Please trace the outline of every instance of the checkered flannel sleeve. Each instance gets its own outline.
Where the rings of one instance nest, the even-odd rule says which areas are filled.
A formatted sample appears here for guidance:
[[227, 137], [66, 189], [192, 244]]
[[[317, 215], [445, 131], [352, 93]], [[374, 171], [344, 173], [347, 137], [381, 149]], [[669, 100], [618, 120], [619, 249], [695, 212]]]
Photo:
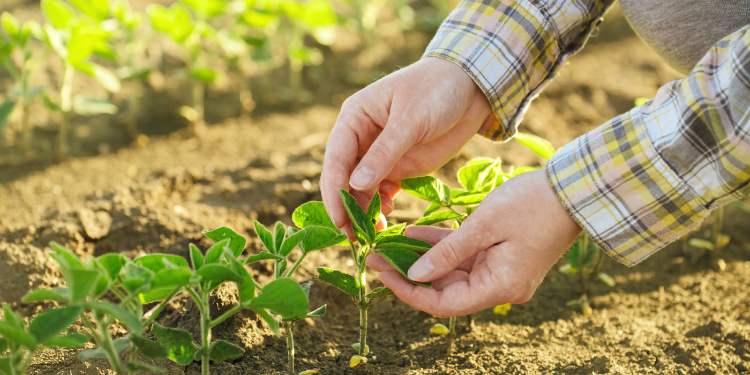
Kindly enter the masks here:
[[495, 117], [494, 121], [486, 121], [479, 133], [493, 140], [507, 140], [515, 134], [517, 126], [531, 101], [551, 80], [562, 67], [567, 59], [581, 48], [601, 17], [615, 0], [463, 0], [443, 23], [426, 50], [424, 57], [438, 57], [452, 61], [461, 66], [484, 92], [492, 106]]
[[717, 43], [703, 58], [686, 78], [669, 83], [660, 89], [654, 99], [606, 123], [564, 147], [546, 165], [552, 186], [570, 214], [602, 249], [621, 263], [634, 265], [681, 236], [697, 224], [715, 208], [750, 195], [750, 24]]

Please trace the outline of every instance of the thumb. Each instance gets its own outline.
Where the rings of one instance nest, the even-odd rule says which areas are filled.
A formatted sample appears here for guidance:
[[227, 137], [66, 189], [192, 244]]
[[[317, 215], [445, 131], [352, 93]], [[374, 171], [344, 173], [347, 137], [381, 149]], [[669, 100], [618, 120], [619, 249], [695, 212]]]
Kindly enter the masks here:
[[425, 282], [436, 280], [459, 268], [463, 263], [500, 241], [487, 231], [487, 223], [482, 220], [483, 218], [475, 212], [456, 230], [440, 241], [411, 266], [408, 272], [409, 278], [414, 281]]
[[407, 150], [414, 145], [415, 141], [413, 134], [408, 125], [401, 121], [394, 123], [390, 118], [384, 129], [367, 151], [353, 172], [350, 178], [349, 183], [352, 188], [359, 191], [365, 191], [370, 189], [381, 181], [389, 174], [393, 167]]

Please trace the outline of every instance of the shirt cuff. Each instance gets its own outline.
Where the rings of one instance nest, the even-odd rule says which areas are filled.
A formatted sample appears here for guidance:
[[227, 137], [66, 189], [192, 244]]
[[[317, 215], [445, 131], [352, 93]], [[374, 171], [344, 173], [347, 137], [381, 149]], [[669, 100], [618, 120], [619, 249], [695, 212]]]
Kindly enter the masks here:
[[570, 143], [556, 153], [546, 166], [550, 183], [566, 210], [598, 246], [617, 261], [629, 266], [637, 264], [661, 248], [678, 239], [711, 212], [691, 192], [678, 176], [662, 159], [646, 133], [645, 123], [641, 119], [641, 107], [636, 107], [630, 112], [617, 117]]
[[[567, 11], [533, 4], [528, 0], [501, 0], [479, 1], [463, 0], [443, 23], [422, 57], [438, 57], [454, 62], [464, 69], [485, 94], [493, 110], [496, 119], [486, 122], [478, 133], [492, 140], [504, 141], [513, 136], [530, 103], [547, 85], [565, 63], [568, 58], [582, 47], [599, 18], [607, 9], [606, 5], [586, 8], [580, 12]], [[564, 9], [577, 9], [573, 5]]]

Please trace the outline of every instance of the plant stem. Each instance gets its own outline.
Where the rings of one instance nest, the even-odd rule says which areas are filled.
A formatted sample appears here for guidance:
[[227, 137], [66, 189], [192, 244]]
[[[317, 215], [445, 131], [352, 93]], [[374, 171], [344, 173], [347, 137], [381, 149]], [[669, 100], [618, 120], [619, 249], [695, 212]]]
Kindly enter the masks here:
[[132, 92], [129, 98], [128, 107], [128, 112], [126, 122], [126, 130], [130, 138], [135, 141], [139, 134], [137, 124], [140, 112], [140, 105], [142, 92], [141, 81], [132, 81]]
[[599, 249], [597, 253], [598, 257], [592, 273], [592, 277], [598, 277], [599, 272], [604, 260], [605, 256], [604, 251], [600, 249]]
[[582, 240], [581, 239], [581, 244], [579, 252], [579, 272], [581, 276], [582, 292], [583, 295], [587, 295], [588, 291], [588, 286], [586, 274], [585, 261], [587, 251], [589, 242], [589, 238], [587, 234], [584, 233]]
[[716, 263], [719, 258], [718, 254], [719, 248], [719, 244], [721, 236], [721, 232], [723, 224], [724, 211], [724, 207], [722, 206], [715, 210], [715, 214], [712, 231], [713, 241], [714, 247], [713, 251], [709, 251], [709, 256], [712, 262], [712, 265]]
[[69, 126], [69, 118], [72, 107], [72, 88], [74, 68], [69, 62], [64, 62], [63, 76], [60, 88], [60, 101], [61, 119], [59, 131], [58, 148], [58, 153], [62, 156], [66, 155], [69, 150], [68, 140]]
[[452, 354], [456, 329], [456, 317], [454, 316], [449, 318], [449, 330], [448, 339], [447, 354], [450, 355]]
[[364, 260], [363, 259], [359, 267], [360, 294], [358, 303], [360, 310], [360, 344], [359, 355], [364, 356], [366, 355], [366, 351], [367, 319], [367, 310], [369, 303], [366, 296], [366, 278]]
[[291, 277], [291, 276], [296, 270], [304, 259], [307, 254], [306, 252], [303, 252], [299, 259], [294, 263], [291, 269], [287, 272], [286, 277]]
[[21, 121], [23, 134], [22, 139], [24, 153], [27, 159], [30, 159], [33, 155], [31, 147], [31, 130], [29, 126], [29, 112], [30, 102], [29, 93], [30, 73], [28, 66], [29, 53], [24, 52], [24, 58], [21, 81], [22, 83], [22, 98], [23, 102], [22, 107], [22, 116]]
[[201, 291], [201, 302], [200, 306], [201, 314], [201, 324], [202, 346], [201, 350], [202, 356], [202, 375], [209, 375], [210, 345], [211, 336], [210, 315], [210, 310], [208, 306], [208, 301], [209, 297], [207, 292]]
[[294, 366], [295, 366], [294, 359], [295, 354], [293, 334], [292, 327], [294, 323], [293, 321], [284, 321], [284, 326], [286, 334], [287, 349], [288, 355], [288, 375], [295, 375], [295, 371]]

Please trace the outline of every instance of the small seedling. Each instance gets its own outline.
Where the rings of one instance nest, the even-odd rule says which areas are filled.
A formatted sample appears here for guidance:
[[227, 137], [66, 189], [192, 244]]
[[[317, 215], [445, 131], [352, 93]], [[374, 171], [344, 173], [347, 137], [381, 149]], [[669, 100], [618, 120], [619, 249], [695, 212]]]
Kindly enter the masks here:
[[41, 5], [44, 16], [47, 22], [44, 26], [44, 32], [37, 36], [49, 45], [58, 56], [63, 66], [63, 71], [59, 91], [59, 99], [57, 103], [45, 95], [44, 100], [48, 109], [59, 112], [61, 116], [58, 138], [58, 155], [63, 158], [69, 151], [70, 116], [73, 111], [80, 115], [114, 114], [118, 111], [115, 105], [106, 101], [72, 95], [74, 73], [76, 70], [90, 75], [107, 90], [113, 93], [119, 92], [121, 86], [118, 77], [106, 68], [89, 60], [93, 54], [110, 60], [114, 60], [114, 53], [108, 41], [113, 35], [97, 23], [107, 18], [109, 12], [107, 2], [101, 0], [89, 2], [75, 1], [78, 8], [83, 15], [79, 17], [73, 7], [61, 0], [42, 0]]
[[[187, 265], [183, 258], [170, 255], [150, 255], [131, 262], [120, 254], [107, 254], [86, 263], [73, 253], [53, 241], [50, 256], [57, 261], [68, 287], [52, 289], [38, 289], [28, 294], [23, 298], [23, 302], [55, 301], [66, 305], [68, 309], [74, 309], [99, 347], [95, 349], [85, 350], [76, 354], [80, 359], [107, 358], [115, 374], [134, 374], [139, 370], [156, 371], [158, 367], [150, 366], [138, 361], [139, 352], [150, 358], [160, 358], [166, 356], [166, 350], [155, 342], [143, 336], [146, 327], [166, 305], [166, 301], [179, 290], [179, 286], [173, 285], [170, 278], [175, 272], [172, 267], [176, 269]], [[165, 289], [167, 298], [159, 307], [156, 314], [144, 324], [143, 319], [143, 303], [154, 301], [152, 297]], [[129, 334], [117, 339], [113, 339], [110, 332], [110, 327], [117, 319], [129, 330]], [[109, 290], [121, 300], [118, 304], [101, 299]], [[124, 364], [121, 360], [120, 353], [129, 347], [130, 355]]]
[[579, 274], [581, 283], [581, 297], [575, 300], [569, 301], [568, 305], [572, 307], [580, 307], [583, 314], [587, 315], [593, 312], [589, 303], [591, 289], [591, 285], [596, 278], [611, 287], [615, 285], [614, 279], [607, 274], [599, 271], [605, 256], [603, 251], [591, 241], [585, 232], [580, 235], [578, 240], [572, 245], [568, 252], [568, 263], [560, 267], [560, 272], [568, 275]]
[[[6, 304], [3, 308], [4, 317], [0, 322], [0, 375], [20, 375], [25, 374], [32, 361], [33, 356], [42, 346], [55, 347], [77, 348], [82, 346], [89, 341], [88, 337], [79, 333], [73, 333], [65, 335], [61, 335], [67, 328], [75, 322], [82, 311], [81, 306], [69, 306], [48, 310], [39, 314], [26, 326], [21, 315], [11, 309]], [[7, 351], [8, 355], [3, 356]]]
[[[22, 138], [22, 144], [26, 158], [33, 158], [31, 128], [29, 122], [29, 111], [32, 100], [37, 96], [43, 93], [44, 87], [39, 86], [31, 87], [31, 76], [48, 54], [46, 49], [35, 59], [31, 35], [38, 35], [43, 33], [39, 24], [33, 21], [21, 22], [8, 12], [3, 12], [0, 18], [8, 38], [0, 38], [0, 65], [4, 66], [14, 80], [16, 84], [11, 93], [10, 99], [0, 105], [0, 132], [7, 123], [18, 101], [20, 101]], [[13, 62], [14, 51], [18, 51], [20, 56], [19, 68], [15, 66]]]
[[[350, 366], [354, 367], [365, 362], [370, 349], [367, 345], [367, 311], [373, 300], [393, 294], [390, 289], [383, 287], [377, 288], [368, 293], [366, 275], [366, 257], [372, 253], [379, 254], [399, 272], [406, 277], [409, 268], [419, 259], [419, 254], [428, 251], [432, 246], [426, 242], [403, 236], [404, 224], [391, 226], [381, 232], [376, 232], [375, 226], [379, 219], [381, 205], [380, 196], [377, 192], [372, 199], [366, 212], [360, 207], [355, 198], [342, 189], [340, 192], [344, 206], [352, 222], [352, 228], [356, 238], [356, 243], [347, 241], [357, 270], [354, 276], [329, 268], [317, 268], [318, 274], [316, 279], [332, 285], [350, 296], [360, 311], [360, 341], [351, 346], [359, 353], [350, 359]], [[322, 226], [338, 231], [329, 218], [322, 202], [309, 202], [295, 211], [293, 218], [296, 225], [302, 228], [313, 226]]]
[[[241, 260], [237, 258], [243, 251], [247, 240], [228, 228], [220, 228], [213, 231], [207, 231], [203, 234], [215, 243], [206, 251], [205, 257], [196, 246], [190, 244], [190, 256], [193, 268], [182, 273], [179, 279], [190, 297], [194, 300], [200, 313], [201, 343], [196, 345], [188, 332], [182, 329], [163, 327], [155, 322], [152, 331], [158, 342], [168, 348], [169, 358], [185, 366], [195, 360], [201, 360], [203, 375], [209, 375], [209, 362], [235, 358], [241, 355], [245, 350], [225, 340], [211, 340], [211, 329], [244, 308], [253, 309], [271, 328], [279, 336], [278, 323], [268, 310], [272, 311], [287, 320], [307, 315], [308, 302], [306, 294], [297, 282], [288, 278], [281, 278], [273, 281], [261, 288], [243, 266], [250, 260]], [[225, 282], [234, 282], [239, 292], [240, 303], [215, 319], [210, 318], [209, 294]], [[256, 296], [256, 290], [261, 293]]]
[[[299, 230], [291, 227], [287, 228], [283, 223], [277, 222], [272, 233], [265, 228], [261, 223], [254, 221], [254, 227], [266, 250], [247, 259], [246, 264], [266, 259], [274, 259], [274, 280], [289, 279], [309, 253], [336, 245], [347, 239], [339, 230], [323, 226], [307, 226]], [[282, 319], [286, 335], [288, 358], [288, 375], [295, 375], [295, 354], [293, 334], [293, 324], [300, 319], [323, 316], [326, 311], [326, 304], [315, 310], [304, 314]], [[297, 246], [301, 249], [301, 254], [289, 269], [289, 257]], [[292, 217], [299, 217], [309, 210], [309, 202], [296, 209]], [[310, 288], [312, 283], [307, 283], [302, 285], [306, 299], [309, 295]]]

